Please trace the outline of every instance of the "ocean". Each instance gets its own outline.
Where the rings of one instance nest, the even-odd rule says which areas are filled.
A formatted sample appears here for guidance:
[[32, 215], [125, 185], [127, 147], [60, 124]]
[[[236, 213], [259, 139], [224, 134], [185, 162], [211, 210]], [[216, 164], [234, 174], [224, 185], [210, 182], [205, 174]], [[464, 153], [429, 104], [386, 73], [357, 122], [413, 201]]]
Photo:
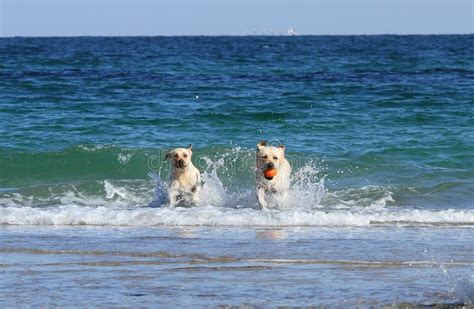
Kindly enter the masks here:
[[[271, 308], [280, 306], [379, 307], [407, 303], [421, 305], [474, 303], [474, 56], [474, 35], [385, 36], [116, 37], [0, 38], [0, 307], [50, 306]], [[287, 203], [281, 209], [257, 210], [255, 194], [255, 146], [261, 140], [286, 147], [286, 156], [292, 167], [291, 186]], [[170, 168], [163, 159], [168, 150], [193, 144], [193, 161], [205, 181], [199, 205], [191, 208], [168, 208], [163, 200]]]

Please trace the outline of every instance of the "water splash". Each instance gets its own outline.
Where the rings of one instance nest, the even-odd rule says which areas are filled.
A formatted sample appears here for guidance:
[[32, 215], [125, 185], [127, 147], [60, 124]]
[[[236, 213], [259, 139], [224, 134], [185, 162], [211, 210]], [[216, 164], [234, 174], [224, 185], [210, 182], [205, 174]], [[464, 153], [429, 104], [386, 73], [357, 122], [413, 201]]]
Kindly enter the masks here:
[[152, 172], [148, 174], [152, 180], [154, 184], [154, 194], [153, 199], [148, 206], [153, 207], [161, 207], [165, 206], [169, 204], [169, 188], [167, 184], [165, 183], [161, 177], [160, 173], [156, 173]]
[[209, 157], [203, 157], [206, 164], [206, 169], [202, 175], [202, 179], [203, 185], [201, 189], [200, 196], [199, 206], [212, 206], [223, 207], [230, 206], [229, 203], [232, 199], [231, 195], [227, 192], [222, 182], [219, 178], [217, 174], [217, 169], [224, 167], [224, 157], [216, 161], [212, 161]]
[[319, 171], [315, 163], [309, 162], [291, 175], [291, 184], [288, 198], [290, 207], [295, 208], [302, 208], [313, 209], [319, 207], [323, 198], [324, 198], [326, 191], [324, 184], [325, 180], [323, 176], [321, 179]]
[[[249, 151], [244, 151], [241, 147], [236, 147], [226, 152], [212, 156], [200, 156], [199, 161], [200, 167], [204, 169], [202, 175], [203, 185], [200, 194], [200, 200], [197, 206], [202, 207], [212, 206], [213, 207], [236, 208], [258, 208], [256, 198], [254, 181], [252, 167], [246, 167], [252, 172], [248, 174], [250, 179], [248, 186], [235, 186], [230, 188], [226, 186], [220, 177], [226, 177], [226, 180], [231, 179], [236, 179], [235, 173], [241, 172], [235, 164], [237, 161], [242, 162], [242, 157], [249, 159]], [[290, 180], [291, 184], [287, 200], [283, 203], [279, 203], [281, 209], [299, 208], [304, 209], [313, 209], [318, 208], [325, 194], [324, 178], [321, 178], [319, 171], [315, 163], [309, 162], [301, 168], [296, 170]], [[159, 205], [163, 206], [167, 204], [168, 185], [161, 179], [161, 172], [149, 174], [155, 184], [155, 195], [153, 201], [150, 205], [155, 207]]]

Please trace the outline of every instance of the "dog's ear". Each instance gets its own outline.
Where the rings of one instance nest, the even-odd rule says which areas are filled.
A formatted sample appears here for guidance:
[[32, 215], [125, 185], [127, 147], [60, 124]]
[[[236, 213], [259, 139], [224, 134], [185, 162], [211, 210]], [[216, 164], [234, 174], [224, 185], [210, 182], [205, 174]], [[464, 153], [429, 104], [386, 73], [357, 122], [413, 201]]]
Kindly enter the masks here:
[[284, 155], [285, 152], [285, 146], [283, 145], [279, 145], [278, 148], [279, 149], [283, 152]]
[[260, 141], [257, 145], [257, 151], [261, 150], [261, 149], [267, 145], [267, 142], [265, 141]]
[[165, 155], [165, 156], [163, 161], [168, 161], [166, 160], [170, 159], [172, 152], [173, 151], [168, 151]]
[[192, 144], [189, 144], [188, 149], [188, 151], [192, 153]]

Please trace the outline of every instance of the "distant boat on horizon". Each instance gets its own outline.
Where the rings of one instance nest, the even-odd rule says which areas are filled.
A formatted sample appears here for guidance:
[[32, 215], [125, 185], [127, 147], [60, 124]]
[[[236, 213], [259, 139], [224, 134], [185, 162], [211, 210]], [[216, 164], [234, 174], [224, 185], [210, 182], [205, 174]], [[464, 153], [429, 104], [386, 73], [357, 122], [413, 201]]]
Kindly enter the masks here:
[[292, 27], [291, 27], [287, 30], [287, 34], [290, 36], [295, 36], [297, 35], [297, 31]]

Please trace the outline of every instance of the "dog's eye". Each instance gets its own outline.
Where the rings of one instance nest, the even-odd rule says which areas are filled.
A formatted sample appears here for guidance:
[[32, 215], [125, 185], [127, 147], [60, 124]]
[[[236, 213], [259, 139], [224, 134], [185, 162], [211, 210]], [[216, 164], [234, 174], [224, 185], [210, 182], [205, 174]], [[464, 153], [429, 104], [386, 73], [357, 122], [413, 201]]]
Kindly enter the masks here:
[[267, 159], [268, 157], [269, 156], [265, 155], [261, 157], [264, 159]]
[[183, 157], [186, 158], [189, 156], [187, 154], [183, 154]]
[[279, 158], [275, 156], [274, 155], [273, 159], [276, 160]]
[[177, 158], [178, 158], [178, 154], [175, 154], [174, 157]]

